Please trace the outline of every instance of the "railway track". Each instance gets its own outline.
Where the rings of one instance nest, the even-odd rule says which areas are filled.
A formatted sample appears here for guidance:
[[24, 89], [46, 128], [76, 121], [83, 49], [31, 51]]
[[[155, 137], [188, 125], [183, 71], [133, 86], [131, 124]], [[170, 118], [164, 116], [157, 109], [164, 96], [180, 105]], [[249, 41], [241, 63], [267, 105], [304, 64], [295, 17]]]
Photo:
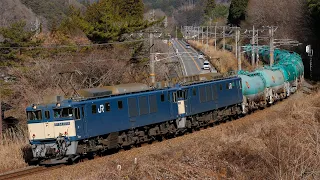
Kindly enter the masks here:
[[64, 166], [65, 165], [58, 165], [56, 166], [47, 167], [41, 166], [35, 166], [19, 170], [17, 170], [5, 173], [0, 174], [0, 180], [5, 180], [21, 178], [27, 176], [42, 172], [42, 171], [46, 170], [46, 171], [60, 168]]

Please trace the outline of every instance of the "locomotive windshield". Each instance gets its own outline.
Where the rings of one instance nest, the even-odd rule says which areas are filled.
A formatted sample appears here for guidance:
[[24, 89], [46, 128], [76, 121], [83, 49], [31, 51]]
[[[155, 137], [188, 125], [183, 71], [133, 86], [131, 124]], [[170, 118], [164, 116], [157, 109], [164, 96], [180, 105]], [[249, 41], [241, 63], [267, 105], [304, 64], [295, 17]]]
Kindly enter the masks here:
[[62, 118], [73, 117], [73, 109], [71, 108], [64, 108], [60, 109], [53, 109], [54, 113], [54, 118]]
[[27, 120], [41, 120], [42, 119], [42, 115], [41, 110], [36, 110], [38, 111], [27, 111]]

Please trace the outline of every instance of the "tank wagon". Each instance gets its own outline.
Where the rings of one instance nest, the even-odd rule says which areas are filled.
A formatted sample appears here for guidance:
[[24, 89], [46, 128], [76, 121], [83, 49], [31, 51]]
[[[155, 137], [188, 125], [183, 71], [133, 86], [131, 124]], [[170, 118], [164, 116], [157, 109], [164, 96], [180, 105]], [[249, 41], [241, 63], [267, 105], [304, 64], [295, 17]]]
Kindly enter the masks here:
[[[214, 73], [210, 73], [176, 79], [170, 82], [157, 83], [156, 87], [151, 88], [143, 84], [131, 84], [85, 89], [78, 91], [80, 96], [66, 99], [57, 98], [53, 101], [43, 104], [34, 104], [26, 108], [30, 143], [33, 157], [27, 157], [26, 161], [30, 164], [36, 164], [45, 165], [49, 164], [72, 163], [83, 158], [91, 158], [95, 155], [119, 149], [125, 149], [158, 139], [167, 138], [213, 124], [226, 119], [241, 116], [259, 108], [263, 108], [287, 97], [296, 91], [303, 80], [303, 64], [301, 58], [298, 54], [282, 50], [275, 50], [275, 63], [273, 67], [265, 66], [252, 72], [239, 71], [237, 75], [224, 77]], [[267, 47], [262, 47], [258, 50], [261, 58], [267, 61], [269, 57]], [[245, 49], [250, 50], [250, 45]]]
[[[243, 109], [243, 113], [247, 113], [258, 108], [262, 108], [268, 105], [272, 104], [276, 101], [281, 100], [287, 97], [292, 93], [296, 92], [298, 88], [301, 84], [303, 80], [304, 74], [304, 68], [303, 63], [301, 57], [297, 53], [284, 50], [276, 49], [274, 52], [274, 57], [275, 61], [273, 67], [265, 66], [252, 72], [239, 71], [237, 76], [241, 77], [243, 98], [244, 100], [242, 105]], [[259, 55], [264, 63], [269, 64], [270, 51], [268, 46], [263, 46], [258, 48]], [[252, 47], [249, 45], [243, 48], [247, 53], [249, 59]]]

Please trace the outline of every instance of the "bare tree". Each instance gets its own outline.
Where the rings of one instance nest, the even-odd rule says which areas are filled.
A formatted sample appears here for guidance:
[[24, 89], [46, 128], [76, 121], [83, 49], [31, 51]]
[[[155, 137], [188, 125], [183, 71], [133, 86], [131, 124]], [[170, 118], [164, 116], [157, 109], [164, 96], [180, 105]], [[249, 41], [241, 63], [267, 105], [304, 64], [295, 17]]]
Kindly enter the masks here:
[[309, 23], [309, 18], [307, 11], [307, 5], [305, 0], [280, 0], [282, 1], [274, 0], [251, 0], [248, 5], [247, 12], [248, 20], [245, 25], [253, 25], [257, 26], [270, 25], [278, 26], [280, 31], [277, 31], [276, 36], [282, 38], [288, 38], [297, 39], [302, 42], [306, 42], [309, 34], [310, 36]]

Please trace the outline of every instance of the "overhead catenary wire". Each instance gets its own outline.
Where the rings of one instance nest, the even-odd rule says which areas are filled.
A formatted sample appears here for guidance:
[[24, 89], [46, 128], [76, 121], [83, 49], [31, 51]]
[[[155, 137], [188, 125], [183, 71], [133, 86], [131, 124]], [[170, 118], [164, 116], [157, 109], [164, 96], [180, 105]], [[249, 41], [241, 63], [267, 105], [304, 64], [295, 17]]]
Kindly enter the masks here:
[[67, 48], [84, 47], [96, 47], [109, 45], [118, 44], [124, 44], [138, 42], [142, 42], [148, 40], [146, 39], [141, 39], [139, 40], [135, 40], [119, 42], [102, 43], [98, 44], [85, 44], [67, 45], [63, 45], [47, 44], [43, 44], [40, 46], [9, 46], [11, 47], [4, 46], [0, 46], [0, 49], [50, 49]]
[[[35, 65], [33, 64], [40, 64], [53, 65], [57, 65], [74, 64], [80, 64], [91, 63], [102, 62], [113, 61], [124, 60], [128, 60], [134, 58], [147, 58], [147, 56], [140, 56], [138, 57], [122, 58], [111, 59], [95, 60], [89, 60], [77, 61], [61, 62], [56, 62], [40, 61], [33, 61], [28, 63], [33, 66]], [[10, 66], [12, 67], [26, 67], [26, 65], [28, 65], [29, 64], [25, 64], [24, 66]], [[9, 66], [0, 66], [1, 69], [1, 67], [4, 68], [8, 68]]]
[[[78, 64], [93, 63], [104, 62], [113, 61], [124, 60], [128, 60], [131, 58], [117, 58], [115, 59], [94, 60], [87, 60], [71, 62], [50, 62], [44, 61], [46, 62], [36, 61], [30, 62], [30, 65], [34, 66], [34, 64], [38, 64], [53, 65], [59, 65], [74, 64]], [[174, 56], [170, 56], [170, 58], [165, 58], [159, 59], [156, 61], [160, 61], [176, 57], [179, 57], [179, 54]], [[180, 57], [185, 58], [193, 57], [195, 58], [198, 56], [180, 56]], [[136, 58], [148, 58], [148, 56], [142, 56], [140, 57], [133, 57]], [[26, 67], [26, 65], [22, 66], [11, 66], [14, 67], [18, 68], [21, 67]], [[194, 61], [191, 59], [186, 59], [183, 61]], [[0, 66], [0, 68], [8, 68], [8, 66]], [[190, 53], [186, 53], [184, 54], [188, 54]]]

